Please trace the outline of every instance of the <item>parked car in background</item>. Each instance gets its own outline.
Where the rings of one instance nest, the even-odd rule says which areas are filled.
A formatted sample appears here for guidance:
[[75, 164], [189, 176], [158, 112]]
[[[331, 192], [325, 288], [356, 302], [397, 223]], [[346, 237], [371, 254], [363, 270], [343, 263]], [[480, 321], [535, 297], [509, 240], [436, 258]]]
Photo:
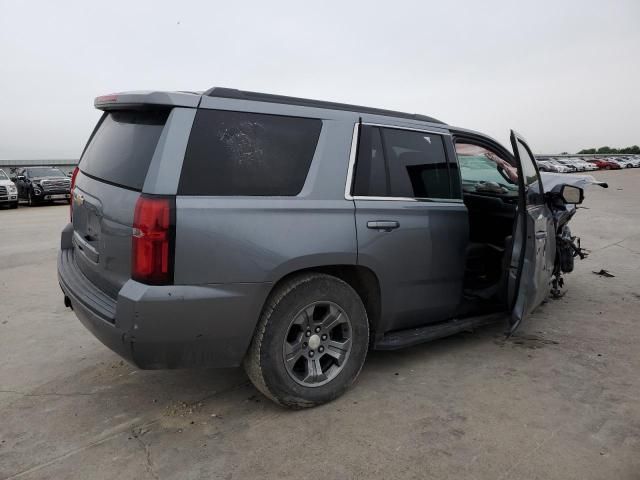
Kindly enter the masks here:
[[597, 170], [597, 167], [581, 158], [574, 158], [572, 159], [574, 163], [574, 164], [578, 165], [582, 167], [584, 171], [592, 171]]
[[555, 158], [556, 161], [570, 168], [574, 172], [585, 171], [586, 169], [584, 166], [570, 159], [562, 158]]
[[65, 303], [99, 340], [141, 368], [232, 367], [243, 364], [255, 387], [279, 404], [296, 408], [315, 406], [338, 397], [356, 380], [369, 349], [399, 349], [509, 317], [510, 333], [560, 284], [582, 250], [567, 226], [593, 177], [540, 174], [526, 141], [512, 130], [510, 151], [486, 135], [449, 125], [427, 116], [336, 103], [218, 88], [199, 94], [172, 92], [133, 92], [97, 97], [95, 107], [104, 112], [87, 145], [73, 177], [72, 221], [62, 231], [57, 273]]
[[540, 171], [553, 172], [557, 172], [557, 167], [549, 163], [547, 159], [542, 159], [540, 160], [536, 160], [538, 167]]
[[5, 170], [0, 169], [0, 205], [7, 205], [11, 208], [18, 208], [18, 199], [17, 188], [15, 184], [11, 181], [9, 177], [4, 171]]
[[606, 159], [602, 158], [593, 158], [588, 160], [588, 162], [594, 164], [597, 168], [605, 170], [616, 169], [621, 169], [620, 165], [616, 162], [612, 162]]
[[70, 203], [71, 199], [70, 191], [71, 185], [71, 179], [63, 172], [59, 169], [54, 167], [29, 167], [18, 170], [16, 180], [19, 198], [27, 200], [28, 204], [32, 206], [39, 203], [63, 200]]
[[556, 159], [551, 158], [546, 161], [548, 167], [556, 169], [554, 170], [549, 170], [558, 173], [568, 173], [575, 172], [576, 168], [572, 166], [566, 165], [556, 160]]
[[606, 160], [619, 166], [619, 168], [630, 168], [633, 166], [631, 165], [626, 163], [626, 162], [619, 160], [615, 157], [607, 157]]
[[625, 168], [632, 168], [639, 167], [640, 165], [640, 160], [632, 159], [634, 158], [624, 157], [615, 157], [616, 162], [620, 162], [625, 165]]

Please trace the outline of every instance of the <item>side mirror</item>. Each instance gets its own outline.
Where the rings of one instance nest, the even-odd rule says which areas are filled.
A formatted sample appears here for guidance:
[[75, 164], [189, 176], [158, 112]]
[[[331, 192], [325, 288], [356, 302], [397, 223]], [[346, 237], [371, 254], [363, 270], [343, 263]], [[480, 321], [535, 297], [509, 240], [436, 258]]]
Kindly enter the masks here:
[[574, 186], [565, 184], [561, 188], [560, 195], [565, 204], [573, 204], [577, 205], [582, 203], [584, 199], [584, 189]]

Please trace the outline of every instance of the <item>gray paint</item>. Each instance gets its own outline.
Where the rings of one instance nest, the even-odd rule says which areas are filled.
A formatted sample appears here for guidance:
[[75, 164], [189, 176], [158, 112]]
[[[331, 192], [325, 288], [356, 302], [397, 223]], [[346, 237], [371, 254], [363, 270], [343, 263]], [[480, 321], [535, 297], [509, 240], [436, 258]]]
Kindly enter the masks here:
[[168, 195], [176, 195], [182, 164], [190, 133], [197, 109], [189, 108], [173, 108], [159, 139], [157, 147], [150, 164], [143, 188], [143, 193], [150, 193]]
[[[82, 237], [88, 233], [100, 261], [78, 249], [82, 242], [75, 242], [74, 256], [61, 256], [60, 276], [64, 291], [73, 301], [90, 305], [91, 292], [81, 286], [83, 282], [64, 281], [73, 269], [111, 298], [117, 312], [111, 324], [91, 308], [78, 308], [78, 317], [104, 342], [139, 365], [149, 368], [195, 365], [224, 366], [238, 365], [243, 357], [267, 295], [279, 280], [296, 271], [333, 265], [362, 266], [371, 269], [379, 280], [382, 309], [381, 321], [374, 328], [378, 341], [385, 332], [451, 319], [461, 303], [466, 248], [468, 241], [468, 212], [461, 200], [351, 198], [347, 176], [354, 160], [358, 121], [443, 134], [449, 155], [454, 150], [449, 128], [440, 124], [339, 110], [193, 95], [151, 92], [118, 94], [118, 105], [146, 101], [157, 104], [242, 111], [322, 119], [322, 130], [303, 189], [297, 197], [252, 197], [176, 196], [175, 286], [149, 286], [130, 280], [131, 238], [134, 207], [140, 193], [112, 186], [79, 174], [77, 187], [84, 201], [74, 203], [74, 228]], [[195, 108], [174, 108], [160, 137], [143, 190], [147, 194], [175, 194]], [[399, 228], [389, 231], [368, 228], [368, 222], [395, 221]], [[528, 282], [541, 281], [536, 269], [524, 268]], [[540, 247], [527, 250], [531, 262], [539, 261]], [[63, 248], [73, 236], [65, 230]]]

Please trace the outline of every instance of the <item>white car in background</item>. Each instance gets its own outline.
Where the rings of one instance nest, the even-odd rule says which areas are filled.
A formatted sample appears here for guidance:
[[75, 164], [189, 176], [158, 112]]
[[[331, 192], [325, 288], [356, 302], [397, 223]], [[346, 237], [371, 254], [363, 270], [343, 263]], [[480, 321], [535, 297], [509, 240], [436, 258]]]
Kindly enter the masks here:
[[570, 173], [576, 171], [576, 167], [569, 166], [555, 159], [552, 158], [548, 160], [548, 163], [555, 166], [557, 170], [558, 173]]
[[557, 173], [569, 173], [571, 170], [566, 166], [549, 159], [542, 160], [538, 160], [537, 163], [540, 171], [543, 171]]
[[620, 166], [620, 168], [630, 168], [633, 166], [632, 165], [616, 157], [607, 157], [606, 160], [610, 162], [614, 163]]
[[625, 157], [623, 158], [616, 158], [617, 162], [618, 161], [624, 162], [626, 167], [628, 168], [633, 167], [635, 168], [640, 167], [640, 159], [633, 158], [629, 157]]
[[570, 172], [583, 171], [585, 170], [584, 166], [580, 166], [576, 164], [571, 160], [566, 158], [553, 158], [555, 159], [551, 159], [559, 164], [566, 166], [569, 170]]
[[9, 177], [4, 171], [5, 170], [0, 169], [0, 205], [8, 204], [10, 208], [18, 208], [18, 199], [17, 188], [15, 184], [11, 181]]
[[598, 170], [597, 166], [581, 158], [572, 158], [573, 162], [577, 165], [579, 165], [583, 167], [585, 171], [589, 171]]

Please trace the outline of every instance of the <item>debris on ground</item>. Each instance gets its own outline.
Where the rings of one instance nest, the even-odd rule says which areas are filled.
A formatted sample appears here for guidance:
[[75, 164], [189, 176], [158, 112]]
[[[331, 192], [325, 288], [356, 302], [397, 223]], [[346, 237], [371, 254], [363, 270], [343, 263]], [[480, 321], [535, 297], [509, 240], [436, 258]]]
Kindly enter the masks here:
[[608, 278], [612, 278], [616, 276], [612, 274], [608, 271], [604, 269], [601, 269], [601, 270], [597, 272], [595, 271], [591, 272], [593, 273], [600, 276]]

